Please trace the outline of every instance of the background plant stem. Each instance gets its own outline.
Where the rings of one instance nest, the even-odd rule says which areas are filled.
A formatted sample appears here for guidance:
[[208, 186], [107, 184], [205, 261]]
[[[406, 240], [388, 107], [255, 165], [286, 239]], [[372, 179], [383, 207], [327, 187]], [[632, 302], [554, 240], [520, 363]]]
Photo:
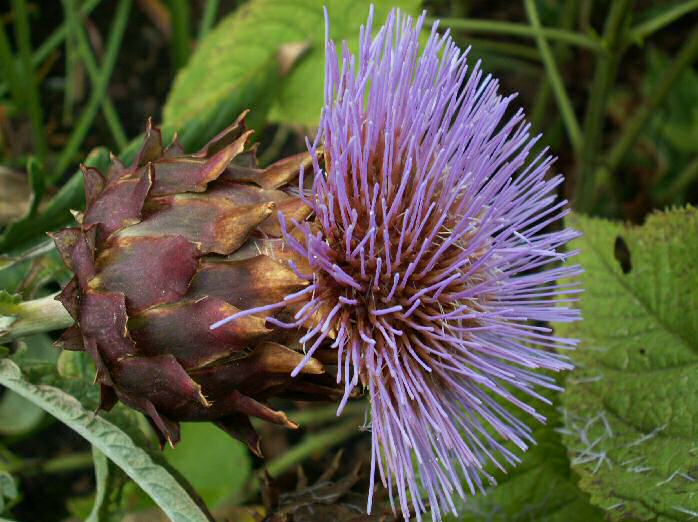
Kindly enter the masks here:
[[16, 37], [21, 71], [22, 90], [25, 96], [26, 104], [31, 123], [34, 149], [39, 160], [45, 164], [48, 149], [43, 124], [43, 115], [37, 82], [33, 71], [32, 60], [31, 37], [28, 14], [25, 0], [12, 0], [12, 4], [15, 20]]
[[[447, 27], [475, 33], [489, 33], [534, 38], [540, 33], [548, 40], [555, 40], [595, 51], [603, 51], [602, 46], [593, 38], [583, 34], [556, 28], [541, 28], [537, 30], [529, 25], [510, 22], [505, 22], [493, 20], [446, 18], [440, 18], [440, 27]], [[427, 26], [437, 20], [427, 17], [426, 22]]]
[[191, 48], [190, 9], [189, 0], [169, 0], [172, 25], [172, 38], [171, 42], [172, 48], [172, 56], [175, 69], [178, 69], [185, 65], [188, 60]]
[[58, 159], [51, 181], [55, 182], [60, 178], [68, 167], [74, 160], [74, 156], [84, 139], [105, 96], [118, 53], [129, 16], [132, 0], [120, 0], [118, 4], [105, 52], [105, 57], [98, 81], [93, 87], [89, 100], [71, 134], [67, 144]]
[[[70, 32], [75, 38], [81, 60], [85, 66], [93, 89], [99, 88], [100, 72], [82, 23], [80, 21], [80, 16], [76, 9], [74, 0], [64, 0], [66, 15], [66, 20]], [[128, 139], [122, 126], [117, 113], [110, 98], [108, 93], [105, 92], [102, 104], [102, 111], [118, 149], [124, 149], [128, 143]]]
[[547, 74], [548, 80], [554, 94], [572, 147], [575, 152], [580, 152], [582, 144], [581, 130], [573, 107], [551, 50], [546, 40], [537, 11], [534, 0], [525, 0], [524, 5], [531, 24], [536, 33], [535, 39]]
[[622, 134], [609, 153], [605, 166], [609, 174], [613, 174], [634, 144], [649, 120], [666, 99], [675, 83], [685, 69], [695, 62], [698, 57], [698, 29], [694, 29], [690, 36], [663, 74], [661, 79], [639, 106], [631, 119], [625, 124]]
[[598, 55], [584, 122], [583, 144], [578, 165], [574, 199], [575, 207], [578, 211], [587, 212], [591, 211], [597, 188], [595, 176], [608, 98], [615, 79], [625, 40], [625, 36], [634, 0], [618, 0], [611, 3], [610, 10], [605, 27], [603, 41], [607, 52]]
[[267, 472], [272, 476], [278, 476], [301, 462], [317, 451], [324, 450], [333, 446], [341, 443], [352, 437], [361, 433], [359, 429], [360, 422], [358, 417], [353, 417], [331, 428], [324, 431], [306, 436], [303, 441], [269, 462], [266, 467]]

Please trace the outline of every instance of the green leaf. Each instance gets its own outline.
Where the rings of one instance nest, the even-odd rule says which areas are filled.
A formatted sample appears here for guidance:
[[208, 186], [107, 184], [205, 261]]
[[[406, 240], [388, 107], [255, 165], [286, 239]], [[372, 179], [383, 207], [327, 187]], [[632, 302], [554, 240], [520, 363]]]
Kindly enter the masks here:
[[228, 112], [238, 113], [247, 108], [253, 108], [257, 116], [263, 116], [268, 108], [261, 106], [272, 98], [271, 94], [278, 84], [280, 75], [276, 52], [289, 35], [289, 24], [278, 22], [274, 9], [282, 7], [285, 1], [252, 0], [221, 21], [201, 42], [185, 67], [178, 73], [163, 110], [165, 124], [180, 127], [194, 120], [215, 118], [218, 107], [224, 103], [228, 105]]
[[167, 469], [156, 462], [150, 454], [136, 444], [131, 436], [111, 422], [87, 409], [74, 397], [53, 386], [42, 384], [36, 385], [26, 379], [19, 367], [11, 359], [0, 360], [0, 383], [33, 402], [84, 437], [116, 464], [144, 490], [174, 522], [208, 522], [209, 518]]
[[32, 189], [32, 194], [29, 209], [25, 218], [33, 218], [36, 214], [45, 190], [45, 174], [41, 163], [33, 157], [30, 157], [27, 163], [27, 169], [29, 181]]
[[121, 511], [118, 504], [126, 478], [123, 474], [100, 450], [93, 446], [92, 449], [94, 464], [96, 489], [93, 506], [91, 511], [86, 519], [86, 522], [104, 522], [121, 520]]
[[[224, 101], [231, 116], [247, 108], [253, 109], [251, 116], [264, 117], [274, 101], [271, 117], [276, 122], [317, 125], [323, 98], [324, 58], [324, 18], [322, 4], [312, 0], [251, 0], [221, 22], [202, 41], [186, 67], [178, 74], [164, 109], [164, 123], [180, 126], [206, 115], [219, 112], [218, 108]], [[367, 19], [370, 0], [335, 0], [327, 3], [331, 21], [331, 36], [337, 40], [347, 39], [353, 51], [358, 48], [359, 27]], [[390, 7], [400, 7], [404, 11], [415, 14], [420, 4], [420, 0], [396, 0], [390, 3], [376, 3], [376, 25], [382, 23]], [[291, 67], [290, 71], [286, 76], [282, 49], [289, 44], [307, 44], [308, 48]]]
[[182, 427], [182, 439], [176, 448], [166, 450], [165, 458], [186, 478], [209, 506], [215, 507], [242, 490], [250, 478], [251, 472], [251, 459], [245, 445], [233, 439], [221, 430], [208, 423], [184, 423]]
[[44, 414], [43, 410], [26, 399], [15, 393], [10, 391], [6, 391], [0, 400], [0, 435], [11, 436], [22, 435], [31, 431], [38, 426], [42, 419]]
[[[448, 522], [467, 521], [478, 522], [484, 520], [495, 522], [599, 522], [603, 520], [603, 512], [589, 503], [588, 496], [576, 486], [577, 478], [571, 471], [569, 460], [559, 432], [561, 420], [556, 407], [538, 403], [535, 408], [547, 418], [547, 425], [542, 425], [533, 420], [529, 422], [537, 444], [529, 449], [521, 458], [521, 462], [506, 474], [490, 466], [488, 470], [496, 479], [497, 485], [489, 488], [486, 495], [478, 494], [461, 501], [458, 507], [459, 518], [447, 517]], [[543, 392], [547, 397], [554, 400], [559, 398], [552, 392]], [[509, 449], [516, 452], [515, 446], [508, 444]]]
[[[298, 124], [314, 127], [318, 125], [323, 98], [325, 59], [325, 46], [324, 15], [319, 2], [298, 0], [283, 3], [289, 7], [286, 15], [292, 21], [289, 28], [295, 31], [295, 40], [308, 42], [309, 47], [284, 81], [269, 116], [270, 120], [281, 123]], [[359, 27], [366, 22], [370, 5], [374, 3], [374, 30], [381, 26], [391, 8], [399, 8], [402, 12], [412, 15], [418, 15], [421, 0], [394, 0], [390, 2], [376, 2], [372, 0], [337, 0], [326, 3], [330, 20], [330, 37], [341, 47], [341, 42], [346, 40], [350, 51], [357, 54], [359, 41]], [[283, 10], [279, 15], [275, 13], [274, 18], [279, 18], [287, 12]]]
[[6, 510], [5, 499], [12, 500], [16, 498], [18, 494], [15, 482], [12, 476], [8, 473], [4, 471], [0, 471], [0, 515]]
[[569, 224], [585, 233], [573, 246], [581, 250], [579, 261], [585, 270], [584, 281], [585, 291], [579, 304], [584, 320], [561, 328], [562, 334], [581, 338], [582, 344], [571, 354], [577, 369], [567, 380], [567, 388], [563, 395], [565, 414], [564, 442], [572, 459], [572, 467], [580, 476], [580, 487], [590, 494], [592, 502], [605, 509], [609, 520], [691, 520], [698, 510], [698, 349], [698, 213], [690, 208], [650, 215], [642, 228], [578, 216], [570, 217]]

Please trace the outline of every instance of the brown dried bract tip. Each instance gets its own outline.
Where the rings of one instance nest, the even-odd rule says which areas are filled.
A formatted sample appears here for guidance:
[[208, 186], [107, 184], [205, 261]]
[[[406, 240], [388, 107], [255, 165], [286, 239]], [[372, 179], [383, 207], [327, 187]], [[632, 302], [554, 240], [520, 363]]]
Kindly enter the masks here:
[[335, 400], [339, 394], [320, 360], [313, 360], [296, 380], [288, 375], [304, 356], [279, 342], [291, 340], [286, 332], [282, 338], [259, 317], [253, 315], [212, 331], [208, 326], [243, 309], [271, 303], [306, 285], [280, 260], [266, 254], [278, 251], [281, 233], [276, 211], [281, 210], [288, 218], [305, 219], [310, 210], [283, 187], [297, 176], [299, 165], [309, 162], [309, 154], [298, 155], [258, 170], [253, 148], [247, 145], [252, 131], [245, 129], [244, 114], [194, 154], [186, 155], [176, 138], [168, 147], [163, 147], [160, 130], [148, 121], [143, 144], [131, 166], [126, 167], [114, 157], [106, 175], [91, 167], [81, 166], [85, 181], [86, 210], [76, 216], [77, 226], [51, 234], [67, 266], [76, 274], [57, 297], [77, 322], [55, 343], [65, 349], [87, 351], [95, 362], [101, 393], [100, 408], [108, 410], [119, 400], [144, 413], [154, 426], [162, 443], [177, 444], [180, 421], [211, 421], [231, 435], [245, 442], [255, 454], [261, 455], [259, 439], [248, 418], [254, 416], [292, 429], [298, 426], [283, 413], [270, 408], [265, 402], [274, 395], [309, 400]]

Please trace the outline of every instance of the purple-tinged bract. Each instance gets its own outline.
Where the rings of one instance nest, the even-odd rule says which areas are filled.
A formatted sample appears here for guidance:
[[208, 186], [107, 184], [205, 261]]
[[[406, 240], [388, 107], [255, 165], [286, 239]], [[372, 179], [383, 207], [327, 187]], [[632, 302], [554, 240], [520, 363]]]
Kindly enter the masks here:
[[294, 267], [310, 284], [281, 303], [237, 314], [234, 318], [296, 302], [295, 321], [289, 323], [270, 316], [271, 324], [308, 329], [302, 340], [308, 361], [318, 348], [329, 343], [338, 351], [338, 380], [346, 389], [340, 411], [357, 385], [366, 388], [371, 401], [372, 481], [377, 474], [398, 500], [403, 516], [420, 518], [429, 509], [435, 521], [454, 508], [454, 498], [483, 489], [483, 479], [493, 480], [483, 468], [490, 462], [501, 469], [519, 460], [501, 441], [511, 441], [523, 451], [533, 442], [530, 428], [511, 411], [520, 410], [540, 421], [546, 421], [524, 397], [546, 401], [535, 389], [556, 388], [555, 380], [537, 370], [561, 371], [572, 367], [556, 350], [574, 347], [576, 341], [556, 337], [547, 324], [577, 320], [577, 312], [564, 306], [565, 295], [578, 293], [574, 279], [580, 268], [564, 264], [573, 253], [559, 250], [578, 233], [554, 226], [566, 213], [566, 202], [555, 199], [562, 176], [546, 177], [553, 160], [545, 151], [529, 162], [528, 157], [536, 142], [521, 110], [507, 116], [514, 96], [500, 96], [497, 81], [466, 62], [466, 54], [434, 26], [422, 51], [418, 36], [424, 23], [394, 12], [373, 38], [371, 17], [361, 31], [358, 58], [344, 48], [340, 60], [334, 45], [328, 38], [324, 106], [317, 139], [308, 147], [314, 160], [312, 191], [300, 189], [315, 214], [312, 221], [284, 225], [286, 242], [310, 265], [311, 274]]

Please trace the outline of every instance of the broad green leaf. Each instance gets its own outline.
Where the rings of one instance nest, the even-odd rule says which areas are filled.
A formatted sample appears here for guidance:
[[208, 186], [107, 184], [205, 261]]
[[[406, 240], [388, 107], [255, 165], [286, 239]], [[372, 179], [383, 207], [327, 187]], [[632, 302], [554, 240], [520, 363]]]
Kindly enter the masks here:
[[184, 423], [182, 427], [182, 439], [176, 448], [167, 450], [164, 457], [186, 478], [209, 506], [214, 507], [241, 491], [251, 476], [251, 459], [245, 445], [233, 439], [221, 430], [208, 423]]
[[[269, 108], [261, 105], [269, 103], [279, 82], [280, 70], [276, 54], [281, 44], [288, 41], [299, 40], [291, 28], [292, 24], [284, 21], [285, 5], [295, 2], [260, 0], [253, 0], [246, 3], [229, 16], [225, 18], [203, 39], [185, 67], [178, 73], [163, 110], [165, 124], [180, 127], [194, 120], [214, 118], [219, 106], [227, 104], [231, 113], [238, 113], [247, 108], [252, 108], [257, 116], [264, 115]], [[281, 15], [276, 14], [279, 9], [283, 11]]]
[[[322, 2], [297, 0], [290, 3], [289, 10], [296, 6], [296, 14], [292, 14], [293, 26], [298, 35], [295, 39], [308, 42], [309, 48], [301, 57], [281, 86], [280, 92], [271, 110], [270, 120], [277, 122], [291, 124], [300, 124], [311, 127], [318, 125], [323, 98], [325, 59], [325, 26]], [[359, 27], [366, 22], [370, 6], [374, 3], [374, 30], [381, 26], [391, 8], [399, 8], [403, 12], [414, 16], [419, 14], [420, 0], [394, 0], [390, 2], [377, 2], [370, 0], [337, 0], [323, 3], [327, 6], [330, 20], [330, 37], [341, 47], [341, 42], [346, 40], [349, 49], [354, 53], [358, 52]]]
[[[550, 406], [538, 402], [532, 405], [548, 419], [545, 426], [531, 419], [528, 423], [533, 429], [533, 436], [538, 443], [521, 456], [521, 462], [506, 474], [490, 466], [488, 470], [497, 479], [497, 485], [488, 488], [486, 495], [478, 494], [461, 501], [457, 507], [459, 516], [445, 518], [449, 522], [478, 522], [484, 520], [495, 522], [602, 522], [603, 512], [589, 503], [588, 496], [577, 487], [577, 478], [570, 469], [570, 464], [559, 433], [561, 421], [556, 405]], [[560, 398], [554, 392], [543, 392], [547, 397], [556, 401]], [[508, 444], [509, 450], [520, 453], [512, 444]]]
[[15, 482], [12, 476], [8, 473], [4, 471], [0, 471], [0, 515], [6, 510], [5, 499], [12, 500], [16, 498], [18, 494]]
[[142, 488], [155, 501], [171, 520], [178, 522], [206, 522], [210, 520], [193, 499], [166, 468], [156, 462], [150, 454], [136, 444], [131, 436], [111, 422], [87, 409], [74, 397], [56, 387], [44, 384], [36, 385], [26, 379], [19, 367], [11, 359], [0, 360], [0, 383], [33, 402], [84, 437], [116, 464]]
[[[253, 116], [264, 116], [273, 102], [271, 117], [274, 121], [315, 126], [318, 122], [323, 96], [324, 68], [324, 26], [323, 3], [316, 0], [251, 0], [219, 23], [217, 27], [204, 38], [188, 64], [178, 75], [164, 109], [164, 119], [166, 123], [179, 126], [213, 112], [224, 102], [231, 114], [251, 107]], [[327, 3], [331, 21], [331, 37], [337, 40], [347, 39], [352, 49], [357, 49], [360, 25], [365, 22], [371, 1], [365, 0], [334, 0]], [[376, 25], [380, 25], [391, 7], [397, 7], [414, 14], [420, 4], [420, 0], [396, 0], [389, 3], [376, 3]], [[286, 76], [282, 50], [286, 44], [306, 44], [307, 48]]]
[[0, 435], [11, 436], [21, 435], [29, 432], [38, 426], [42, 419], [44, 414], [43, 410], [35, 405], [30, 401], [11, 391], [6, 391], [3, 395], [0, 401]]
[[609, 520], [691, 520], [698, 514], [698, 323], [698, 211], [689, 208], [650, 215], [642, 227], [577, 216], [570, 217], [569, 224], [585, 234], [572, 245], [581, 250], [579, 261], [585, 270], [583, 280], [585, 291], [579, 304], [584, 320], [564, 327], [561, 333], [581, 339], [581, 347], [571, 354], [577, 368], [567, 381], [563, 399], [565, 428], [563, 440], [571, 457], [572, 468], [580, 475], [580, 487], [589, 493], [592, 502], [606, 510]]

